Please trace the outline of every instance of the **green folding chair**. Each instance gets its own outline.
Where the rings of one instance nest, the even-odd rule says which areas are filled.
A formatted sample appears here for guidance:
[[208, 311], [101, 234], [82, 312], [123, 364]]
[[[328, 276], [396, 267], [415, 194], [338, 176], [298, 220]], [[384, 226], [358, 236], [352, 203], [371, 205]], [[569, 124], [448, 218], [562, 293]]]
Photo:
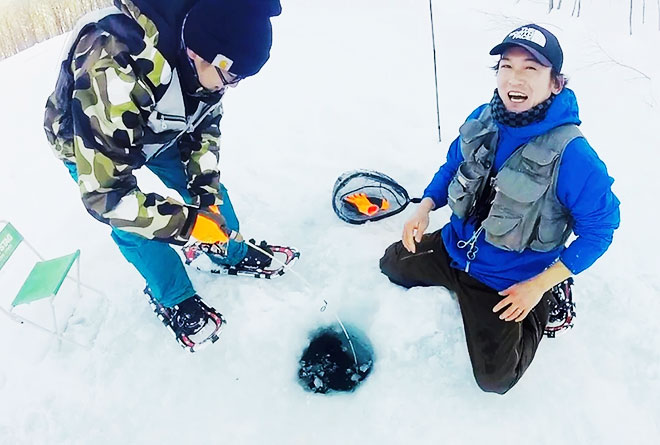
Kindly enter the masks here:
[[[54, 303], [54, 299], [66, 278], [71, 278], [69, 274], [74, 264], [77, 263], [75, 281], [77, 285], [78, 298], [82, 296], [81, 285], [102, 295], [100, 291], [84, 285], [80, 282], [80, 249], [70, 254], [49, 260], [45, 260], [33, 246], [27, 242], [11, 223], [0, 220], [0, 224], [5, 223], [4, 227], [0, 232], [0, 270], [2, 269], [22, 242], [33, 251], [41, 261], [37, 262], [26, 279], [13, 301], [9, 310], [0, 306], [0, 311], [4, 312], [11, 319], [21, 324], [26, 324], [51, 334], [62, 340], [73, 343], [88, 349], [90, 345], [84, 345], [63, 336], [63, 333], [58, 326]], [[17, 314], [13, 311], [17, 306], [34, 302], [43, 299], [49, 299], [51, 308], [53, 329], [49, 329]]]

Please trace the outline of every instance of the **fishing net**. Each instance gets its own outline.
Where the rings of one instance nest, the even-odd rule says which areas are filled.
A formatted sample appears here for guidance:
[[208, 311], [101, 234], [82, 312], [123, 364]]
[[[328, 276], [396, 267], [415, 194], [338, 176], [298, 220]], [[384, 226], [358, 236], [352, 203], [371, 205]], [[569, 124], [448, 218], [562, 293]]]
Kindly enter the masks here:
[[343, 220], [352, 224], [362, 224], [368, 221], [376, 221], [398, 213], [405, 209], [409, 202], [418, 202], [418, 200], [411, 200], [406, 190], [390, 177], [380, 172], [368, 170], [354, 170], [342, 174], [337, 180], [333, 188], [332, 201], [334, 212]]

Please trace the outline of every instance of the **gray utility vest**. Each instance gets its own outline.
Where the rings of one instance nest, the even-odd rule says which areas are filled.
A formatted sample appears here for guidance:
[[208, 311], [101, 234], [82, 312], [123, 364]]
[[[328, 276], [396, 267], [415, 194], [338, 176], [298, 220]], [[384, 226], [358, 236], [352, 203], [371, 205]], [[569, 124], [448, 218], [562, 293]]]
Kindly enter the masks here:
[[[576, 138], [584, 136], [573, 123], [557, 127], [519, 147], [506, 161], [492, 181], [495, 193], [491, 208], [481, 227], [486, 233], [486, 241], [500, 249], [521, 252], [527, 248], [535, 251], [547, 252], [565, 244], [572, 231], [573, 223], [569, 212], [559, 201], [556, 195], [556, 187], [560, 161], [567, 145]], [[487, 106], [477, 119], [468, 120], [460, 127], [460, 146], [464, 159], [450, 183], [448, 191], [448, 203], [454, 213], [461, 219], [473, 215], [476, 204], [485, 188], [494, 159], [498, 140], [498, 129], [492, 118], [490, 106]]]
[[[210, 105], [200, 101], [197, 110], [191, 115], [186, 114], [182, 90], [178, 77], [177, 69], [173, 69], [171, 75], [171, 81], [165, 93], [152, 108], [144, 129], [142, 152], [146, 161], [174, 145], [185, 133], [192, 133], [203, 120], [217, 108], [222, 109], [222, 101]], [[60, 59], [70, 61], [71, 54], [74, 46], [78, 43], [81, 33], [86, 26], [111, 15], [123, 15], [122, 11], [114, 6], [93, 11], [80, 18], [74, 26], [69, 38], [62, 51]]]

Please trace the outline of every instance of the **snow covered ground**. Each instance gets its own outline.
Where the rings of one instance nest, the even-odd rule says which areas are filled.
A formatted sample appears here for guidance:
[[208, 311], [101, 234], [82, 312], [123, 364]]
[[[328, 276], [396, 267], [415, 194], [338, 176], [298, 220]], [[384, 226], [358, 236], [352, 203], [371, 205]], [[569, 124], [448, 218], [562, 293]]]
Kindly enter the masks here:
[[[246, 236], [297, 246], [303, 254], [295, 268], [311, 285], [290, 274], [272, 282], [190, 273], [199, 293], [225, 315], [229, 322], [221, 341], [197, 355], [183, 352], [152, 314], [142, 294], [143, 282], [110, 241], [108, 228], [86, 215], [67, 172], [51, 154], [42, 131], [42, 107], [54, 84], [62, 37], [50, 40], [0, 63], [2, 158], [0, 162], [0, 219], [9, 219], [47, 257], [82, 248], [82, 279], [105, 291], [107, 302], [87, 293], [70, 322], [71, 336], [96, 341], [91, 352], [55, 341], [0, 317], [0, 444], [175, 444], [194, 443], [257, 444], [450, 444], [499, 443], [658, 444], [660, 409], [660, 290], [656, 193], [660, 188], [657, 161], [660, 91], [659, 30], [651, 20], [628, 36], [627, 1], [584, 1], [580, 20], [570, 16], [571, 3], [547, 15], [547, 2], [503, 0], [435, 1], [442, 142], [437, 141], [428, 1], [385, 0], [285, 1], [283, 16], [274, 19], [275, 39], [271, 60], [260, 73], [226, 95], [223, 125], [222, 178], [230, 193]], [[582, 108], [583, 130], [616, 180], [614, 188], [622, 203], [622, 224], [609, 251], [597, 264], [576, 278], [577, 326], [563, 337], [542, 342], [532, 367], [505, 397], [482, 393], [473, 381], [457, 304], [444, 289], [400, 289], [378, 272], [377, 261], [387, 245], [398, 239], [409, 210], [388, 220], [358, 227], [343, 223], [331, 212], [330, 191], [335, 179], [345, 170], [370, 167], [393, 176], [415, 196], [420, 193], [440, 164], [459, 126], [471, 110], [491, 97], [495, 82], [488, 50], [514, 27], [535, 20], [558, 34], [565, 52], [565, 70]], [[372, 375], [353, 393], [324, 396], [307, 393], [296, 383], [297, 362], [312, 330], [333, 322], [333, 312], [368, 335], [377, 357]], [[6, 308], [24, 275], [11, 268], [0, 273], [1, 301]], [[139, 178], [143, 189], [162, 191], [162, 186], [146, 174]], [[431, 229], [442, 227], [449, 213], [435, 212]], [[18, 256], [26, 270], [31, 257], [25, 249]], [[654, 2], [649, 2], [648, 17], [658, 17]], [[330, 303], [328, 312], [319, 312], [323, 298]], [[63, 290], [61, 306], [72, 303]]]

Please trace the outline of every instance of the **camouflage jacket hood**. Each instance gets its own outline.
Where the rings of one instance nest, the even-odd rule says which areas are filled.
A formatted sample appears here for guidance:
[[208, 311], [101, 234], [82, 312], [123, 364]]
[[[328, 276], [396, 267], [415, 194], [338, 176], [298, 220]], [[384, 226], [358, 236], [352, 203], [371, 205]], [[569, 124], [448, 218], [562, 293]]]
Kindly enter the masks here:
[[[72, 32], [66, 57], [61, 66], [55, 90], [47, 101], [44, 124], [47, 137], [57, 157], [70, 164], [75, 164], [82, 199], [89, 213], [100, 221], [147, 238], [182, 244], [187, 240], [198, 207], [221, 203], [218, 164], [221, 106], [207, 105], [182, 93], [176, 67], [180, 48], [180, 23], [194, 1], [165, 2], [154, 0], [115, 0], [115, 7], [93, 12], [82, 18]], [[155, 149], [175, 140], [188, 177], [186, 205], [172, 198], [165, 198], [154, 193], [143, 193], [138, 187], [132, 170], [143, 166]]]
[[114, 0], [115, 6], [131, 17], [147, 32], [145, 26], [147, 22], [139, 20], [141, 16], [148, 17], [151, 22], [155, 25], [159, 35], [156, 46], [170, 64], [174, 65], [177, 51], [179, 50], [180, 44], [181, 27], [185, 16], [197, 0], [178, 0], [174, 1], [150, 0]]

